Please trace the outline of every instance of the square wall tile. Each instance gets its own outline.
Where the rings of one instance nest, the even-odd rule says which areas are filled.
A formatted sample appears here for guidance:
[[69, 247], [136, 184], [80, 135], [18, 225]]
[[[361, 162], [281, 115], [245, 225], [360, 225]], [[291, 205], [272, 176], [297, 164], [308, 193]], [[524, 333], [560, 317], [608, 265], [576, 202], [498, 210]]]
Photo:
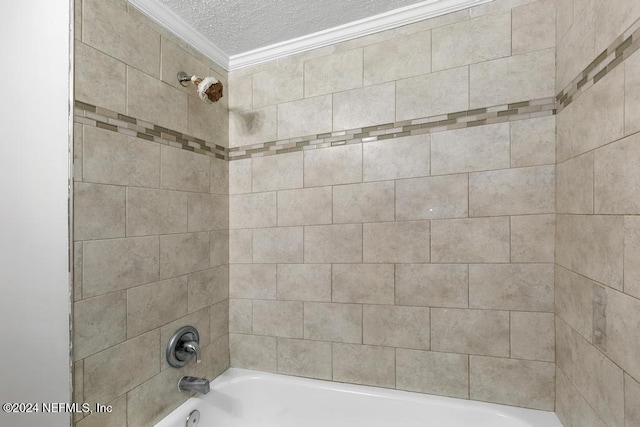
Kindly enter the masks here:
[[509, 325], [509, 311], [476, 310], [431, 308], [431, 349], [437, 351], [505, 357], [509, 357], [510, 350]]
[[393, 264], [333, 264], [331, 277], [332, 287], [332, 301], [346, 303], [394, 304], [394, 268]]
[[396, 264], [395, 291], [396, 303], [402, 305], [410, 305], [435, 307], [468, 308], [468, 265], [464, 264]]
[[381, 262], [396, 263], [412, 263], [429, 262], [430, 254], [430, 221], [404, 221], [402, 222], [374, 223], [367, 223], [363, 225], [363, 256], [364, 262], [377, 263]]
[[408, 136], [394, 139], [370, 142], [363, 145], [363, 181], [375, 181], [426, 176], [430, 175], [430, 135], [424, 134], [422, 135]]
[[363, 343], [371, 345], [408, 348], [422, 350], [428, 350], [430, 346], [430, 312], [428, 307], [411, 307], [387, 305], [363, 305]]
[[333, 381], [369, 385], [390, 388], [395, 388], [395, 351], [393, 348], [350, 344], [341, 344], [335, 343], [333, 346]]
[[396, 353], [396, 388], [398, 389], [465, 399], [469, 398], [468, 361], [468, 355], [411, 350], [397, 348]]

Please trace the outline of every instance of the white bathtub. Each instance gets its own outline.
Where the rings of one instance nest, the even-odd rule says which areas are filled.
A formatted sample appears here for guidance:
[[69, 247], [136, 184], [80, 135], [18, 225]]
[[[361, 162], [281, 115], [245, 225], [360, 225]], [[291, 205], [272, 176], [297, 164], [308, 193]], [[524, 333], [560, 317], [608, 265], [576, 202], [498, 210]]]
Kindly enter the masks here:
[[187, 418], [194, 409], [201, 411], [198, 427], [468, 427], [562, 427], [554, 413], [401, 391], [307, 379], [247, 370], [231, 368], [211, 383], [211, 391], [207, 395], [191, 398], [158, 423], [155, 427], [185, 427]]

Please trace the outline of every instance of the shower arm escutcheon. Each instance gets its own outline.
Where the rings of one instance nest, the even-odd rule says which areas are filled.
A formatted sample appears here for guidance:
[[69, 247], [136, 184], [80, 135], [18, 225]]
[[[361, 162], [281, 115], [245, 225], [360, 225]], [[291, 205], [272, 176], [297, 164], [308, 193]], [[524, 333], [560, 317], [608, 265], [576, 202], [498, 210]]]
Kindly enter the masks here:
[[181, 86], [186, 87], [191, 83], [192, 79], [193, 76], [189, 75], [186, 72], [182, 71], [177, 74], [177, 76], [178, 80], [181, 85]]

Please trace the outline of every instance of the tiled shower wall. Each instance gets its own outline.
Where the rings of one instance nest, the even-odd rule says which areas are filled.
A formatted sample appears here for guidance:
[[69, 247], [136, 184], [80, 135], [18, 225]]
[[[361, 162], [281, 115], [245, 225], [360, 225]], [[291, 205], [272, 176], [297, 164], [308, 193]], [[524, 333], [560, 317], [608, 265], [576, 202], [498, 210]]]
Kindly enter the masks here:
[[633, 0], [615, 1], [579, 1], [563, 0], [558, 3], [557, 25], [558, 49], [557, 89], [561, 103], [566, 104], [557, 114], [557, 204], [556, 275], [557, 413], [566, 427], [600, 426], [640, 427], [640, 191], [640, 21], [640, 2]]
[[[188, 374], [213, 378], [228, 367], [228, 163], [217, 155], [228, 143], [228, 109], [225, 97], [218, 104], [206, 105], [196, 98], [194, 88], [181, 88], [176, 79], [177, 71], [216, 76], [226, 84], [226, 73], [154, 24], [123, 1], [84, 0], [76, 2], [75, 79], [74, 238], [74, 297], [73, 318], [74, 401], [113, 405], [113, 413], [76, 417], [77, 426], [147, 426], [153, 424], [190, 396], [177, 390], [178, 377]], [[203, 362], [178, 369], [168, 368], [164, 354], [169, 335], [188, 323], [200, 330]]]
[[232, 366], [553, 410], [555, 383], [554, 317], [555, 130], [553, 106], [555, 91], [555, 0], [499, 1], [423, 22], [230, 73], [230, 349]]

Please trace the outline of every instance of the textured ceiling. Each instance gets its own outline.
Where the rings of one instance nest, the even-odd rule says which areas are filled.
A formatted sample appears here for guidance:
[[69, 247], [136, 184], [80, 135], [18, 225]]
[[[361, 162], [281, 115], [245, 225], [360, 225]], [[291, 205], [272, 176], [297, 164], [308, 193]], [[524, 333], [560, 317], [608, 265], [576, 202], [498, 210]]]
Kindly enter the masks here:
[[386, 12], [398, 8], [418, 3], [423, 0], [320, 0], [309, 2], [301, 0], [159, 0], [191, 26], [230, 56], [299, 37]]

